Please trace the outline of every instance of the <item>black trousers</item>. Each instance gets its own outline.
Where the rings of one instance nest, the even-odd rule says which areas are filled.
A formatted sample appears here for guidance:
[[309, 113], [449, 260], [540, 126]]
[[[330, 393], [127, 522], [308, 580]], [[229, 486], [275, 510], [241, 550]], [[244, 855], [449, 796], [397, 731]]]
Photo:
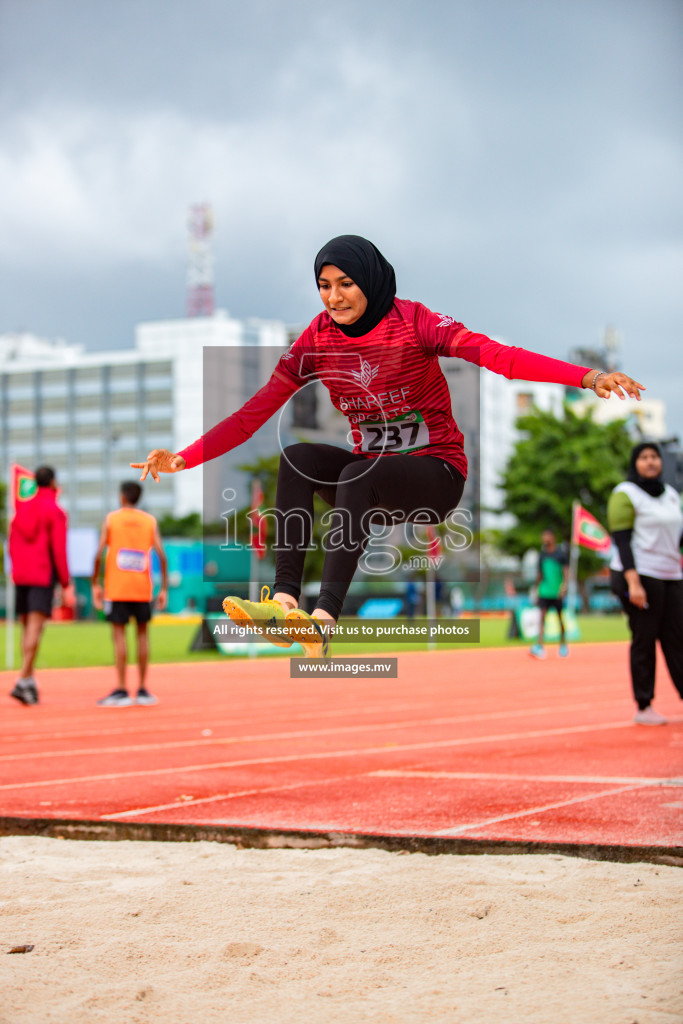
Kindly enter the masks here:
[[656, 643], [658, 639], [672, 679], [679, 694], [683, 699], [683, 581], [658, 579], [641, 575], [640, 579], [647, 595], [647, 608], [639, 609], [628, 600], [628, 589], [623, 572], [611, 571], [611, 589], [619, 598], [627, 615], [632, 636], [630, 652], [630, 665], [634, 697], [641, 711], [649, 706], [654, 696], [655, 686]]
[[280, 459], [277, 488], [275, 527], [276, 574], [274, 591], [288, 594], [299, 600], [305, 555], [310, 543], [313, 518], [313, 498], [316, 493], [334, 509], [327, 537], [320, 595], [317, 605], [338, 619], [350, 584], [370, 535], [370, 521], [396, 522], [407, 521], [419, 510], [428, 510], [421, 522], [440, 523], [458, 506], [464, 487], [464, 478], [453, 466], [434, 456], [394, 455], [370, 459], [337, 447], [323, 444], [301, 443], [286, 447]]

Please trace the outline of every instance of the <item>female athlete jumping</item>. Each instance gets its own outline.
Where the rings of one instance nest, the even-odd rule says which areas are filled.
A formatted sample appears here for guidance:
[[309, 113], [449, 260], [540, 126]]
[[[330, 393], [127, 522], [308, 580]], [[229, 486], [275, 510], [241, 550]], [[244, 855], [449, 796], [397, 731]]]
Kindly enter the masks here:
[[[259, 629], [264, 622], [287, 623], [290, 637], [296, 623], [302, 624], [305, 652], [315, 657], [327, 652], [325, 632], [319, 625], [335, 623], [370, 533], [370, 522], [379, 512], [393, 522], [406, 521], [418, 510], [427, 510], [431, 522], [442, 522], [461, 500], [467, 469], [462, 435], [452, 415], [451, 396], [437, 358], [456, 356], [516, 380], [543, 381], [591, 389], [601, 398], [632, 396], [639, 400], [642, 386], [626, 375], [578, 366], [499, 343], [413, 301], [397, 299], [394, 269], [371, 242], [356, 235], [343, 235], [329, 241], [315, 257], [316, 282], [325, 308], [281, 358], [270, 380], [242, 407], [177, 454], [155, 448], [142, 463], [130, 464], [159, 481], [159, 473], [190, 469], [224, 453], [246, 440], [301, 387], [317, 379], [327, 387], [333, 405], [349, 419], [352, 450], [314, 442], [285, 447], [280, 458], [276, 504], [276, 569], [273, 599], [257, 603], [228, 597], [223, 606], [233, 620]], [[334, 508], [330, 535], [344, 539], [326, 549], [319, 599], [311, 617], [298, 608], [306, 548], [310, 542], [314, 492]]]

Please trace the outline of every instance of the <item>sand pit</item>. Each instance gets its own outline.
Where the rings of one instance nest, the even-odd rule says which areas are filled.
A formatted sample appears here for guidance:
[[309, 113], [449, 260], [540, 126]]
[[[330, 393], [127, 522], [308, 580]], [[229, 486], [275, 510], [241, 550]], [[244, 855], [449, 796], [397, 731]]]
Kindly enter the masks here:
[[[0, 959], [1, 1024], [155, 1022], [217, 1024], [300, 1024], [303, 1019], [343, 1024], [418, 1024], [425, 1022], [520, 1024], [658, 1024], [683, 1020], [683, 870], [672, 866], [594, 862], [552, 855], [435, 857], [371, 850], [244, 850], [213, 843], [81, 842], [47, 838], [0, 838], [0, 897], [2, 952]], [[4, 956], [14, 945], [33, 944], [32, 952]]]

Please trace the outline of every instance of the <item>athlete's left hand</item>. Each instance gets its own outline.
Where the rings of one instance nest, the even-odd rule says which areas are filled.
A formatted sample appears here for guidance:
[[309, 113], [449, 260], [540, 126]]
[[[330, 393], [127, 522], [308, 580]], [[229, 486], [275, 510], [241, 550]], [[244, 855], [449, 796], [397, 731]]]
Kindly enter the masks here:
[[[617, 371], [609, 373], [602, 373], [597, 379], [594, 390], [598, 397], [609, 400], [612, 392], [623, 401], [627, 395], [640, 401], [640, 391], [647, 388], [622, 372]], [[582, 381], [582, 387], [592, 389], [594, 378], [597, 371], [592, 369], [584, 377]]]

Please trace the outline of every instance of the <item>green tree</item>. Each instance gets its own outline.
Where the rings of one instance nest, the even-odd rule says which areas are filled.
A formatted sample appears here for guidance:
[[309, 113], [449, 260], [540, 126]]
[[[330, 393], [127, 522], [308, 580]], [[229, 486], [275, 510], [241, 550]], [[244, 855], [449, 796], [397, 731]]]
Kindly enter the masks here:
[[[516, 518], [515, 524], [497, 535], [496, 545], [506, 553], [521, 557], [528, 549], [539, 547], [541, 530], [551, 528], [565, 543], [570, 540], [572, 504], [576, 500], [606, 526], [606, 504], [612, 489], [624, 478], [632, 443], [623, 419], [603, 425], [595, 423], [590, 415], [578, 416], [565, 402], [563, 418], [557, 418], [553, 413], [536, 410], [517, 419], [517, 427], [524, 434], [516, 444], [503, 475], [502, 486], [505, 493], [504, 511], [512, 513]], [[581, 548], [579, 578], [592, 574], [604, 563], [591, 552]]]
[[225, 532], [225, 523], [221, 520], [215, 523], [204, 523], [200, 513], [195, 512], [182, 517], [176, 517], [168, 514], [158, 518], [158, 525], [162, 538], [181, 538], [200, 539], [211, 536], [222, 536]]

